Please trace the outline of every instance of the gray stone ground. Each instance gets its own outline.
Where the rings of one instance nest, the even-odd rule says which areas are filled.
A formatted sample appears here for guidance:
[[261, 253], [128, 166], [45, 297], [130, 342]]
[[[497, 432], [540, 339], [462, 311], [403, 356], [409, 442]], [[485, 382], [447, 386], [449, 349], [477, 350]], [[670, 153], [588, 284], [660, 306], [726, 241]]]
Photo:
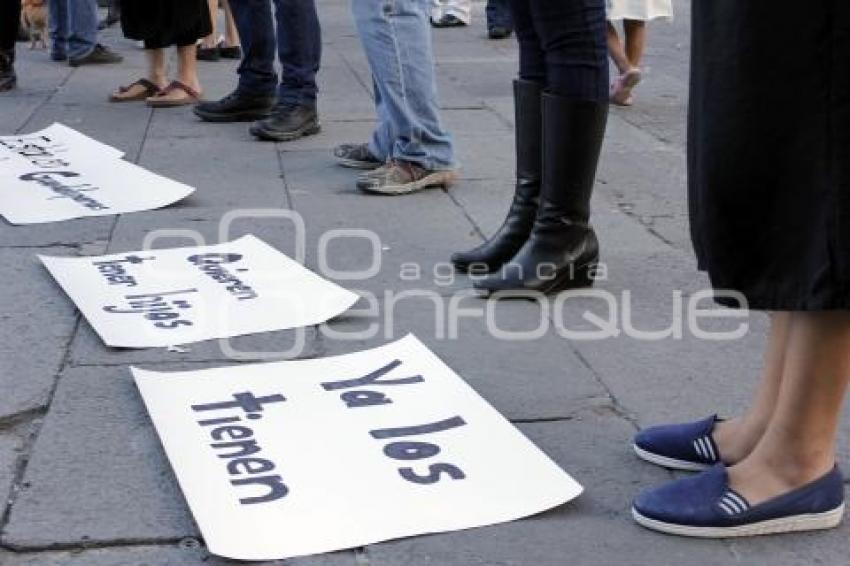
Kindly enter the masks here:
[[[167, 210], [27, 227], [0, 224], [0, 262], [4, 266], [0, 310], [0, 554], [2, 566], [82, 566], [226, 564], [205, 551], [126, 368], [130, 362], [152, 368], [192, 368], [230, 363], [217, 342], [191, 345], [187, 352], [107, 350], [36, 261], [35, 253], [79, 255], [139, 249], [144, 235], [155, 228], [193, 228], [214, 242], [221, 214], [236, 208], [293, 208], [307, 219], [309, 263], [315, 267], [317, 238], [329, 228], [354, 227], [377, 231], [383, 242], [380, 275], [352, 286], [379, 296], [381, 335], [351, 342], [328, 333], [363, 329], [372, 319], [351, 314], [302, 335], [284, 331], [235, 340], [234, 345], [254, 358], [269, 357], [303, 339], [300, 358], [354, 351], [414, 332], [588, 489], [578, 501], [531, 519], [493, 527], [378, 544], [354, 551], [287, 562], [299, 566], [553, 566], [567, 564], [846, 564], [847, 527], [829, 533], [730, 542], [681, 540], [652, 534], [632, 524], [628, 514], [629, 500], [640, 487], [670, 480], [671, 474], [640, 462], [630, 453], [629, 438], [640, 425], [739, 410], [749, 395], [758, 366], [766, 321], [754, 314], [746, 338], [717, 344], [692, 337], [648, 342], [624, 336], [595, 341], [568, 341], [552, 328], [534, 342], [497, 340], [477, 319], [462, 319], [458, 339], [445, 339], [435, 326], [433, 301], [408, 297], [394, 305], [384, 291], [434, 291], [445, 298], [469, 286], [464, 277], [442, 286], [430, 272], [455, 249], [474, 244], [498, 225], [509, 199], [513, 166], [511, 81], [517, 62], [515, 43], [486, 41], [480, 12], [474, 27], [435, 32], [444, 118], [455, 134], [463, 168], [462, 180], [455, 188], [395, 199], [366, 197], [353, 190], [353, 173], [335, 166], [328, 150], [339, 142], [364, 140], [373, 126], [368, 69], [343, 0], [321, 1], [325, 40], [321, 103], [324, 131], [320, 136], [284, 145], [254, 142], [242, 124], [202, 125], [185, 109], [151, 111], [140, 105], [108, 105], [106, 93], [142, 73], [142, 53], [112, 30], [105, 39], [126, 54], [126, 65], [75, 70], [48, 61], [45, 52], [20, 51], [21, 89], [0, 99], [0, 133], [28, 132], [58, 120], [126, 151], [128, 159], [199, 188], [190, 199]], [[707, 286], [694, 265], [687, 232], [684, 155], [689, 3], [677, 0], [678, 20], [652, 26], [646, 79], [634, 108], [612, 112], [595, 201], [595, 222], [602, 240], [610, 277], [598, 286], [618, 295], [630, 290], [634, 326], [654, 330], [670, 324], [675, 290], [687, 295]], [[292, 227], [272, 220], [249, 219], [235, 224], [235, 234], [253, 232], [284, 250], [292, 250]], [[503, 330], [538, 327], [541, 309], [532, 303], [513, 303], [498, 306], [495, 318]], [[371, 262], [367, 247], [352, 241], [331, 248], [330, 264], [338, 269], [364, 268]], [[233, 82], [233, 64], [205, 63], [200, 68], [208, 97], [226, 94]], [[598, 301], [571, 298], [563, 309], [570, 328], [580, 327], [583, 311], [606, 313]], [[420, 281], [401, 280], [398, 273], [406, 262], [418, 262], [426, 273]], [[463, 306], [482, 308], [471, 297]]]

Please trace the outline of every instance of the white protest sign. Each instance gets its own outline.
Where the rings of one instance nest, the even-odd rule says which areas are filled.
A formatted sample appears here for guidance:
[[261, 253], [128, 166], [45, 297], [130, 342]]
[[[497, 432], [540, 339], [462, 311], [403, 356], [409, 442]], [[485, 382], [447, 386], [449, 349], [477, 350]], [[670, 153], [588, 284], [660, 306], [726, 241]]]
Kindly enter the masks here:
[[49, 128], [30, 135], [0, 137], [0, 213], [12, 224], [30, 224], [66, 220], [81, 217], [111, 215], [159, 208], [181, 200], [193, 192], [193, 188], [158, 175], [121, 159], [121, 152], [62, 125], [56, 124]]
[[142, 251], [94, 257], [56, 257], [38, 256], [108, 346], [133, 348], [163, 347], [214, 339], [320, 324], [344, 312], [358, 300], [358, 296], [318, 276], [256, 237], [248, 235], [228, 243], [206, 246]]
[[402, 537], [483, 526], [524, 518], [565, 503], [579, 495], [582, 488], [412, 335], [402, 340], [373, 350], [331, 358], [248, 365], [196, 371], [163, 373], [132, 368], [133, 375], [206, 544], [214, 554], [241, 560], [273, 560], [346, 549]]
[[40, 131], [28, 134], [4, 136], [0, 136], [0, 159], [8, 156], [12, 156], [36, 166], [42, 167], [55, 165], [67, 166], [70, 159], [84, 155], [89, 152], [98, 154], [105, 158], [122, 158], [125, 153], [113, 147], [93, 139], [60, 123], [55, 123]]

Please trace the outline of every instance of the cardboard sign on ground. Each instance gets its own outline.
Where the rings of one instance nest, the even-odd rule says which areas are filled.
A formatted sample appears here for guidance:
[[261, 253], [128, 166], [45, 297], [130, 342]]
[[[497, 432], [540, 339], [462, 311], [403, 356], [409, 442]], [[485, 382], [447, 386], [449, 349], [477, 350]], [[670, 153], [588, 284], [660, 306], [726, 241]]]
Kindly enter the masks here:
[[377, 349], [331, 358], [250, 365], [195, 371], [164, 373], [132, 368], [135, 380], [207, 546], [215, 554], [240, 560], [272, 560], [352, 548], [396, 538], [484, 526], [523, 518], [563, 504], [579, 495], [582, 488], [412, 335]]
[[59, 221], [82, 217], [112, 215], [160, 208], [181, 200], [193, 192], [193, 188], [158, 175], [121, 159], [121, 152], [60, 124], [55, 124], [44, 130], [29, 135], [0, 137], [0, 212], [11, 224], [29, 224]]
[[132, 348], [165, 347], [218, 338], [223, 338], [320, 324], [344, 312], [358, 300], [358, 296], [320, 277], [256, 237], [248, 235], [228, 243], [206, 246], [143, 251], [92, 257], [58, 257], [38, 256], [108, 346]]

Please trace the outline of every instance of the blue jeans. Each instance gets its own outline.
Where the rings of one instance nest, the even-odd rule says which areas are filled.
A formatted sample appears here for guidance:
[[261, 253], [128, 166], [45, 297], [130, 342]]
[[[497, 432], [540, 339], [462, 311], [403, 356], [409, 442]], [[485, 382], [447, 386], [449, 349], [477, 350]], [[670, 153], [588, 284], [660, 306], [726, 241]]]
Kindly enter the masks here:
[[452, 169], [455, 165], [451, 137], [440, 124], [429, 17], [430, 0], [352, 0], [352, 9], [356, 25], [373, 75], [378, 125], [369, 143], [370, 151], [380, 159], [396, 159], [414, 163], [430, 170]]
[[[254, 95], [273, 95], [277, 89], [278, 102], [284, 104], [315, 105], [318, 90], [316, 81], [321, 59], [321, 31], [314, 0], [274, 0], [276, 18], [272, 17], [271, 0], [229, 0], [242, 45], [244, 55], [238, 70], [239, 78], [238, 91]], [[276, 50], [282, 69], [279, 85], [274, 66]]]
[[71, 58], [79, 58], [88, 55], [94, 48], [97, 43], [98, 25], [97, 0], [49, 0], [50, 33], [52, 49], [55, 53], [66, 53]]

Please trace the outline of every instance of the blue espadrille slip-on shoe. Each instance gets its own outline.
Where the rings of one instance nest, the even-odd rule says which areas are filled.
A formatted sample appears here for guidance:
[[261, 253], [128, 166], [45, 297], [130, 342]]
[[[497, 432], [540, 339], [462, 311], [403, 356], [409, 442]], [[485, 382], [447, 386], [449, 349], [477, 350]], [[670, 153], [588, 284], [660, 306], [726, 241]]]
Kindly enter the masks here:
[[719, 450], [712, 437], [712, 433], [716, 424], [720, 419], [714, 415], [701, 421], [692, 423], [656, 426], [645, 429], [635, 436], [633, 447], [636, 453], [640, 458], [666, 468], [689, 471], [702, 471], [722, 461]]
[[840, 524], [844, 509], [844, 488], [842, 474], [837, 467], [823, 477], [788, 493], [752, 507], [744, 497], [729, 488], [726, 467], [717, 465], [699, 475], [672, 482], [657, 488], [646, 490], [635, 499], [632, 511], [634, 519], [641, 525], [650, 529], [674, 535], [709, 538], [741, 537], [834, 528]]

